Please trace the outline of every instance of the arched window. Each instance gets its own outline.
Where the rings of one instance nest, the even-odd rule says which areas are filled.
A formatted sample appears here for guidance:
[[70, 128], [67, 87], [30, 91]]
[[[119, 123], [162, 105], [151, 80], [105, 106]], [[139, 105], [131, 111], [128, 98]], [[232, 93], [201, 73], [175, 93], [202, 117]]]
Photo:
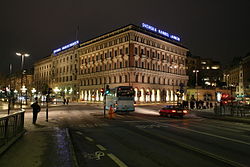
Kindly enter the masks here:
[[119, 76], [119, 82], [122, 83], [122, 76]]
[[139, 81], [139, 76], [137, 75], [136, 74], [135, 81], [136, 82], [138, 83], [139, 82], [138, 79]]
[[138, 61], [135, 61], [135, 67], [138, 67]]

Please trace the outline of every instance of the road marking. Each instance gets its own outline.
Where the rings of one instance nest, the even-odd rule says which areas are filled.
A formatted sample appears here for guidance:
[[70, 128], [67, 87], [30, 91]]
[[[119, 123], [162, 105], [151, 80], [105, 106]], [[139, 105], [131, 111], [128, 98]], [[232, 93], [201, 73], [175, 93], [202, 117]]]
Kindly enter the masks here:
[[105, 153], [100, 151], [98, 151], [94, 153], [86, 153], [82, 154], [84, 155], [84, 158], [90, 159], [93, 160], [91, 159], [100, 160], [102, 156], [105, 156]]
[[96, 151], [98, 152], [95, 152], [96, 160], [100, 160], [101, 158], [99, 157], [105, 156], [105, 153], [100, 151]]
[[240, 167], [248, 167], [243, 164], [239, 163], [235, 161], [230, 160], [218, 155], [212, 153], [198, 148], [184, 143], [176, 140], [174, 139], [169, 138], [171, 137], [164, 137], [164, 136], [149, 132], [143, 129], [141, 130], [151, 135], [156, 136], [159, 138], [169, 141], [180, 147], [190, 150], [194, 152], [197, 152], [201, 154], [212, 158], [225, 163], [231, 165], [229, 166]]
[[106, 148], [99, 144], [96, 145], [100, 150], [105, 151], [106, 149]]
[[89, 137], [85, 137], [85, 139], [91, 142], [95, 141], [93, 139]]
[[[215, 137], [226, 140], [238, 143], [243, 144], [250, 146], [250, 143], [235, 139], [233, 139], [226, 137], [221, 136], [209, 133], [199, 131], [190, 129], [188, 128], [180, 127], [173, 125], [172, 125], [168, 123], [169, 124], [167, 125], [175, 128], [182, 129], [193, 132], [209, 136]], [[160, 124], [163, 124], [155, 121], [146, 120], [148, 119], [139, 118], [139, 119], [147, 121], [150, 123], [153, 123], [151, 122]]]
[[82, 135], [84, 133], [77, 131], [76, 133], [80, 135]]
[[205, 135], [215, 137], [222, 139], [231, 141], [242, 144], [249, 145], [250, 147], [250, 143], [245, 142], [240, 140], [228, 138], [229, 137], [225, 137], [213, 134], [199, 131], [190, 129], [188, 128], [180, 127], [172, 125], [168, 125], [170, 126], [181, 129], [184, 129], [188, 131], [194, 132]]
[[129, 167], [124, 163], [117, 157], [111, 153], [109, 154], [107, 154], [118, 166], [123, 167]]

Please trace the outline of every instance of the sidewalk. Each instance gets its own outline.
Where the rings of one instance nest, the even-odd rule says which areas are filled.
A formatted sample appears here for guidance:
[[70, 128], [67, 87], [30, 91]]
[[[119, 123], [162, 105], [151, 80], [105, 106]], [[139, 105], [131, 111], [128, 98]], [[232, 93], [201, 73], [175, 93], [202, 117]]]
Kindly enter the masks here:
[[52, 118], [49, 119], [49, 123], [45, 121], [45, 112], [41, 111], [38, 115], [38, 120], [36, 125], [32, 124], [32, 114], [31, 110], [27, 109], [29, 111], [25, 113], [25, 129], [28, 131], [0, 157], [0, 166], [3, 167], [59, 167], [57, 166], [64, 167], [69, 167], [73, 166], [72, 156], [71, 156], [69, 139], [65, 128], [60, 128], [57, 122]]
[[198, 116], [210, 119], [214, 119], [233, 122], [245, 123], [250, 124], [250, 117], [241, 117], [224, 115], [220, 116], [221, 115], [215, 115], [214, 110], [212, 109], [202, 109], [202, 110], [200, 109], [196, 110], [198, 109], [194, 109], [190, 111], [194, 113]]

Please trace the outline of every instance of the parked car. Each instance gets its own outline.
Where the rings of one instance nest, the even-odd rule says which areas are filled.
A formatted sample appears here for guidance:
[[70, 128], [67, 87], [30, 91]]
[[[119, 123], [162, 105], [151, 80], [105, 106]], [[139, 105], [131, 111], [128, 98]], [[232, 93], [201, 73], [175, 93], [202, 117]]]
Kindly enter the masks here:
[[159, 112], [160, 116], [165, 116], [172, 117], [176, 116], [181, 118], [188, 113], [188, 109], [184, 108], [180, 106], [171, 105], [167, 105], [169, 106], [166, 106], [162, 108], [161, 108]]

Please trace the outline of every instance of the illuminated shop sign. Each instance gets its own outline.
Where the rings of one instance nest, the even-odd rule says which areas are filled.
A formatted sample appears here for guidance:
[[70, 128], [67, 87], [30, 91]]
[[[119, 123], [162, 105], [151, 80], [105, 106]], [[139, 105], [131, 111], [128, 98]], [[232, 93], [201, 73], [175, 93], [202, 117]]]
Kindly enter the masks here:
[[71, 43], [60, 48], [54, 50], [53, 52], [54, 54], [69, 48], [78, 44], [79, 44], [79, 43], [78, 39], [77, 41], [75, 41]]
[[179, 41], [180, 41], [180, 38], [177, 36], [170, 34], [167, 32], [156, 28], [150, 25], [143, 23], [142, 22], [142, 27], [151, 31], [155, 32], [159, 34], [167, 37], [174, 40]]

